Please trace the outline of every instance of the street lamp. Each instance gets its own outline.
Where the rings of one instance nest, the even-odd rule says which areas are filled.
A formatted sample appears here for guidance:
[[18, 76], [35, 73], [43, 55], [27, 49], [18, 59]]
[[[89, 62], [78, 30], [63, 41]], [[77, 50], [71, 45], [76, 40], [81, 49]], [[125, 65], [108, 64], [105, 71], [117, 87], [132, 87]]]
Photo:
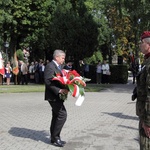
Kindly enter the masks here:
[[5, 41], [4, 46], [6, 49], [6, 64], [8, 61], [8, 50], [9, 44], [10, 43], [6, 42]]

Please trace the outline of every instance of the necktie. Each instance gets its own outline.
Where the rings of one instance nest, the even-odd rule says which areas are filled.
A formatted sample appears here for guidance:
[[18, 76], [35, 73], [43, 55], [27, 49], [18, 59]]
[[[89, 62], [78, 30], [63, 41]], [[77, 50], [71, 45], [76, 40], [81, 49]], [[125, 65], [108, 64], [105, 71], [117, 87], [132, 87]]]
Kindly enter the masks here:
[[63, 75], [61, 76], [64, 76], [62, 70], [61, 65], [59, 65], [58, 68], [59, 69], [61, 74]]
[[60, 71], [62, 70], [61, 67], [61, 65], [58, 66], [58, 67]]

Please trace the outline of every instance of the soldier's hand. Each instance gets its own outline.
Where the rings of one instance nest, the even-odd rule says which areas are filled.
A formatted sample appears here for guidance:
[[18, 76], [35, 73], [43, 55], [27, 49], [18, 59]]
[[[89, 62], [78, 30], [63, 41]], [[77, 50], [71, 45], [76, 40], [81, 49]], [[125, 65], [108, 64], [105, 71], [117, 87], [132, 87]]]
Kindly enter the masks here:
[[147, 137], [150, 138], [150, 126], [148, 126], [143, 123], [142, 126], [144, 130]]

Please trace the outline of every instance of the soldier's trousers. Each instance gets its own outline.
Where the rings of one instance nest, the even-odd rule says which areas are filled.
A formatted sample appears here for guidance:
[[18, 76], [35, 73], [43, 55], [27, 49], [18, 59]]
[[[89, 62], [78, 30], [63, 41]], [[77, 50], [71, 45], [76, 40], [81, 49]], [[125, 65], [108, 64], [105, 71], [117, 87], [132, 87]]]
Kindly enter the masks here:
[[139, 123], [139, 130], [140, 140], [139, 138], [140, 142], [139, 140], [140, 144], [140, 150], [150, 150], [150, 138], [146, 137], [146, 135], [143, 128], [142, 127], [141, 120]]

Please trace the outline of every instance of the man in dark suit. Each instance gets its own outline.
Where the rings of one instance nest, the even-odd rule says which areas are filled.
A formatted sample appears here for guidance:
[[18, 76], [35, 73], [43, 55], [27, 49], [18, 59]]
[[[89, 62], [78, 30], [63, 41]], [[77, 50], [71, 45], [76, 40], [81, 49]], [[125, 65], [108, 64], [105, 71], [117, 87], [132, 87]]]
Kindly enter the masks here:
[[67, 94], [68, 92], [68, 90], [64, 88], [62, 84], [60, 82], [52, 80], [54, 76], [56, 76], [57, 73], [62, 73], [60, 67], [64, 62], [65, 60], [65, 55], [64, 51], [60, 50], [55, 50], [53, 54], [53, 60], [46, 65], [44, 73], [45, 87], [45, 100], [47, 100], [52, 108], [52, 118], [50, 127], [51, 141], [52, 144], [59, 147], [63, 147], [66, 142], [61, 140], [60, 135], [62, 129], [67, 117], [67, 112], [65, 107], [63, 103], [65, 102], [60, 98], [59, 94]]

